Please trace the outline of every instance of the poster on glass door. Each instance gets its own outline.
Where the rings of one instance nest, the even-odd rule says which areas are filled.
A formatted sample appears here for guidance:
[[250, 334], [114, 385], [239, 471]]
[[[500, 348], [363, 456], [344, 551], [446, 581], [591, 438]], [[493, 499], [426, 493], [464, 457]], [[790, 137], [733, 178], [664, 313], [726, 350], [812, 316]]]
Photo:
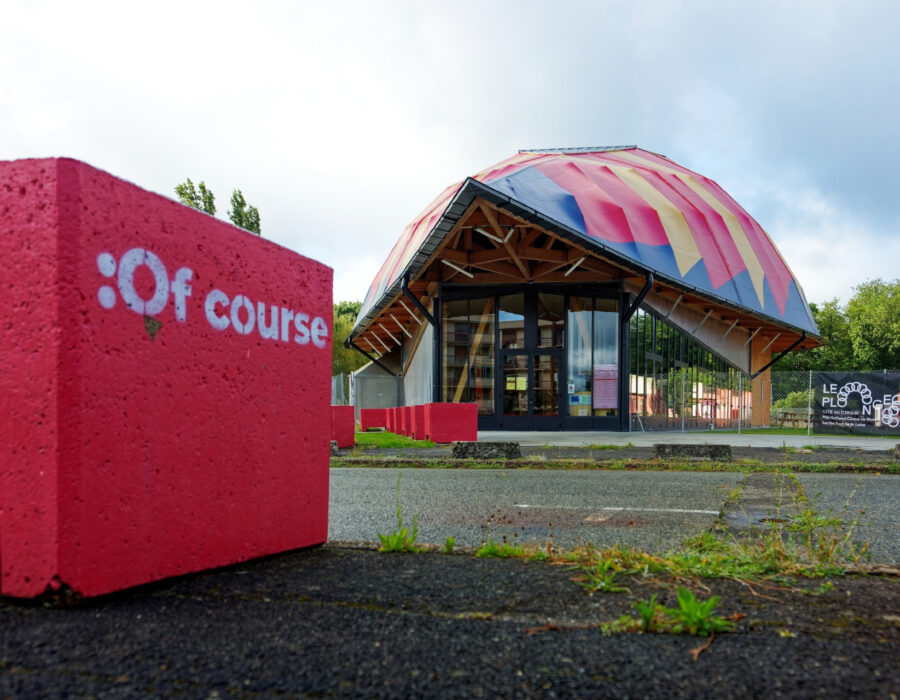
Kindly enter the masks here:
[[616, 409], [618, 406], [618, 367], [616, 363], [610, 364], [595, 364], [593, 368], [593, 409]]

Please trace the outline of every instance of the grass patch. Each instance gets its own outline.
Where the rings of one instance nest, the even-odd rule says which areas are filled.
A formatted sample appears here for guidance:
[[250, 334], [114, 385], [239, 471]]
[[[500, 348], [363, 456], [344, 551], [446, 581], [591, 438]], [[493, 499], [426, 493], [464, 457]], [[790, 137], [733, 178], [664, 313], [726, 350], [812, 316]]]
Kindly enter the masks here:
[[526, 554], [525, 548], [521, 546], [509, 544], [505, 542], [497, 542], [492, 539], [488, 539], [488, 541], [481, 545], [476, 552], [476, 557], [481, 558], [524, 558]]
[[735, 620], [713, 615], [713, 611], [721, 598], [713, 596], [706, 600], [698, 600], [691, 590], [683, 587], [677, 587], [678, 608], [666, 608], [659, 603], [655, 594], [645, 601], [636, 601], [632, 604], [638, 614], [637, 618], [622, 616], [617, 620], [604, 626], [603, 631], [608, 634], [622, 632], [683, 634], [707, 637], [717, 632], [726, 632], [734, 629]]
[[355, 434], [355, 447], [359, 449], [394, 448], [430, 448], [435, 447], [435, 443], [427, 440], [416, 440], [400, 435], [388, 432], [363, 432], [357, 431]]
[[426, 551], [427, 548], [419, 546], [415, 544], [418, 534], [417, 526], [418, 512], [414, 515], [411, 529], [404, 525], [400, 500], [400, 488], [402, 473], [398, 473], [396, 492], [396, 506], [397, 528], [389, 534], [376, 533], [382, 544], [379, 548], [379, 552], [406, 552], [415, 553]]
[[589, 445], [588, 448], [592, 450], [609, 451], [623, 450], [628, 449], [634, 447], [634, 443], [630, 442], [624, 445], [610, 444], [599, 444]]
[[[887, 440], [896, 440], [899, 435], [876, 435], [819, 433], [815, 432], [808, 433], [807, 428], [788, 428], [770, 427], [768, 428], [743, 428], [740, 434], [753, 435], [774, 435], [797, 436], [805, 436], [809, 434], [813, 437], [834, 438], [834, 437], [847, 438], [879, 438]], [[715, 433], [716, 434], [738, 434], [737, 429], [714, 429], [716, 430], [698, 431], [691, 431], [697, 434]]]
[[329, 465], [334, 468], [399, 468], [444, 469], [503, 469], [548, 470], [589, 470], [612, 471], [633, 470], [650, 471], [736, 472], [743, 473], [757, 471], [765, 472], [848, 473], [883, 474], [900, 474], [900, 462], [895, 460], [875, 462], [789, 462], [767, 463], [751, 459], [728, 462], [676, 460], [608, 460], [600, 461], [588, 459], [554, 459], [543, 456], [513, 460], [457, 460], [444, 457], [430, 458], [370, 457], [356, 455], [348, 457], [333, 457]]

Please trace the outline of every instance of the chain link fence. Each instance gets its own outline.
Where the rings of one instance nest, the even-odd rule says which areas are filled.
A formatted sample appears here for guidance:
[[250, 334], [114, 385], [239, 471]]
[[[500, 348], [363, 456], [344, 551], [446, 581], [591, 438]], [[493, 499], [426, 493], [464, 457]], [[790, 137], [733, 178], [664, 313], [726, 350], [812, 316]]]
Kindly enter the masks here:
[[705, 370], [701, 371], [686, 368], [655, 375], [630, 375], [630, 419], [632, 432], [667, 431], [685, 431], [750, 428], [752, 416], [752, 399], [750, 378], [735, 371], [718, 372]]
[[[748, 375], [735, 371], [714, 372], [685, 369], [654, 375], [631, 375], [630, 380], [630, 412], [631, 430], [639, 432], [658, 431], [743, 430], [761, 427], [759, 417], [767, 414], [759, 407], [754, 417], [753, 401], [768, 405], [768, 427], [812, 430], [814, 371], [771, 371], [767, 381], [763, 375], [755, 385]], [[332, 403], [336, 405], [355, 405], [357, 421], [360, 408], [386, 408], [405, 405], [404, 378], [397, 376], [358, 376], [341, 374], [332, 378]], [[886, 373], [894, 370], [881, 370]]]
[[[815, 390], [814, 384], [816, 371], [772, 371], [770, 385], [770, 427], [800, 428], [812, 432], [813, 404]], [[865, 373], [886, 374], [897, 371], [885, 369]]]
[[355, 406], [355, 414], [357, 422], [360, 416], [359, 411], [364, 408], [387, 408], [405, 405], [404, 377], [400, 376], [370, 376], [372, 377], [349, 375], [348, 402]]

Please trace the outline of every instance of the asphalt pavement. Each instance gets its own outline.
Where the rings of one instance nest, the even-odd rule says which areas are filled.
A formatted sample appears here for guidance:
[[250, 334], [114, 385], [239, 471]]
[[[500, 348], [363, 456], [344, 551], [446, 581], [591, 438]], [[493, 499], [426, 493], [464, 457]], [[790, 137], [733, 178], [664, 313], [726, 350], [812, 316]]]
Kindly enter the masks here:
[[420, 542], [442, 546], [451, 535], [459, 546], [476, 547], [488, 539], [544, 545], [550, 538], [555, 545], [570, 548], [589, 541], [597, 545], [628, 544], [655, 552], [675, 548], [682, 539], [712, 527], [729, 492], [741, 482], [740, 473], [489, 470], [352, 468], [331, 470], [331, 497], [329, 509], [329, 542], [378, 542], [377, 533], [388, 533], [397, 528], [396, 504], [398, 493], [405, 523], [410, 526], [416, 515]]
[[[722, 512], [729, 494], [745, 482], [746, 475], [737, 472], [583, 471], [351, 468], [331, 470], [329, 542], [378, 543], [378, 533], [389, 533], [398, 527], [396, 508], [398, 494], [405, 525], [411, 527], [416, 516], [420, 543], [442, 545], [450, 535], [459, 546], [477, 547], [488, 539], [539, 545], [548, 543], [568, 548], [589, 542], [599, 546], [626, 544], [650, 551], [664, 551], [677, 547], [682, 540], [712, 527]], [[805, 488], [810, 504], [821, 514], [852, 521], [858, 517], [859, 523], [852, 536], [854, 541], [869, 542], [871, 559], [880, 563], [900, 564], [900, 477], [894, 475], [800, 474], [795, 478]], [[773, 491], [769, 496], [772, 511], [777, 507], [777, 501], [791, 496]]]
[[725, 444], [735, 446], [780, 448], [785, 447], [800, 448], [811, 445], [817, 447], [840, 447], [864, 450], [889, 450], [900, 443], [900, 437], [886, 437], [855, 435], [794, 435], [770, 434], [752, 430], [746, 430], [741, 433], [728, 431], [689, 432], [636, 431], [632, 432], [562, 431], [553, 432], [541, 431], [478, 431], [478, 441], [516, 441], [522, 446], [559, 446], [618, 445], [651, 446], [656, 443], [697, 444]]

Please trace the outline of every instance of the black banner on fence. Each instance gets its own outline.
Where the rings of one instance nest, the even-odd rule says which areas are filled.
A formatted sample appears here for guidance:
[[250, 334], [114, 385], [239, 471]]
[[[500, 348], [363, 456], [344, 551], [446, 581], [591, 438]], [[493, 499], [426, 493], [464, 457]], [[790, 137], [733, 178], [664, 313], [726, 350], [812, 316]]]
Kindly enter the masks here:
[[855, 433], [879, 435], [891, 435], [900, 434], [900, 373], [819, 372], [813, 374], [814, 388], [813, 428], [816, 433]]

